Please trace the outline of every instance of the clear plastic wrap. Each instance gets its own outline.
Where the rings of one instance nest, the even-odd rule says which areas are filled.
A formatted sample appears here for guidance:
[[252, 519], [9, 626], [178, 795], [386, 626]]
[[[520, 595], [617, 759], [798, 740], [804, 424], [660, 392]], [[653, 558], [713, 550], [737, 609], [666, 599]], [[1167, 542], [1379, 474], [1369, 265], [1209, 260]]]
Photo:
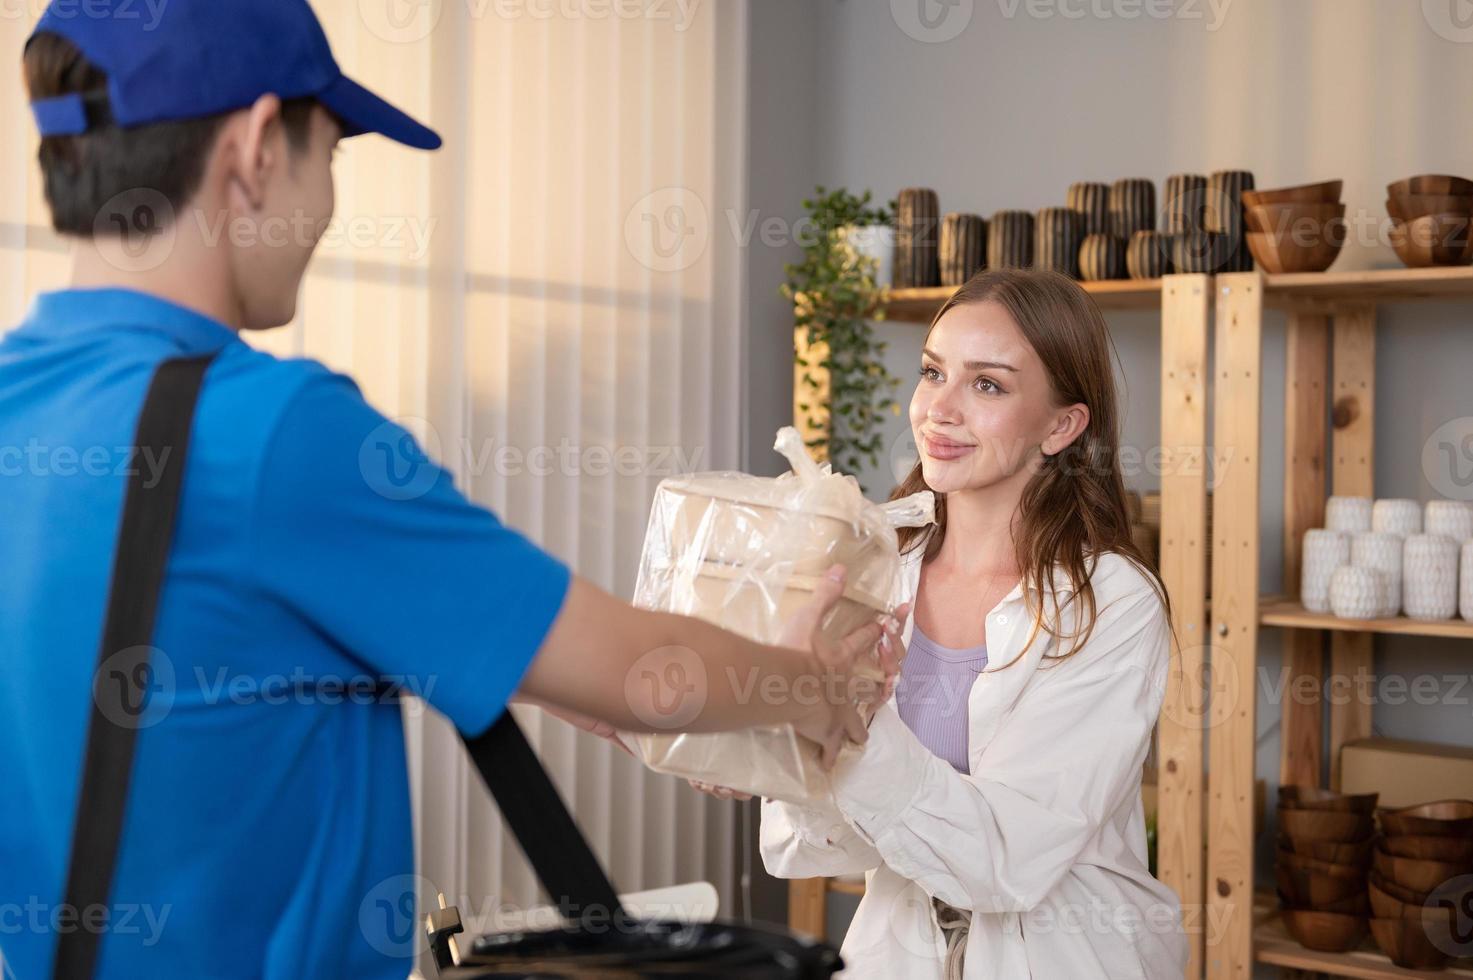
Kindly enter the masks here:
[[[787, 426], [778, 433], [775, 449], [787, 458], [794, 472], [773, 479], [734, 472], [701, 473], [664, 480], [655, 493], [634, 599], [637, 606], [698, 617], [760, 642], [775, 644], [786, 621], [811, 600], [824, 572], [837, 561], [848, 569], [844, 594], [820, 626], [826, 634], [837, 639], [903, 603], [896, 526], [922, 526], [934, 521], [934, 498], [928, 490], [881, 506], [866, 499], [854, 479], [813, 462], [797, 430]], [[653, 770], [723, 785], [759, 796], [796, 803], [815, 802], [828, 793], [828, 777], [819, 764], [819, 748], [786, 725], [715, 734], [628, 734], [624, 738]]]

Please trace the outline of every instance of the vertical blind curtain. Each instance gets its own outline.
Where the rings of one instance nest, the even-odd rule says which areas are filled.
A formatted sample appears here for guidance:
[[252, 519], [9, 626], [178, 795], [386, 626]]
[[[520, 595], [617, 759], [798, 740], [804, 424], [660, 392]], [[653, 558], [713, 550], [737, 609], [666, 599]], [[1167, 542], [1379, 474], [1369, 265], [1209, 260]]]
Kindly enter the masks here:
[[[345, 70], [440, 129], [447, 146], [436, 154], [420, 154], [371, 136], [347, 142], [336, 163], [338, 206], [304, 286], [297, 322], [248, 340], [281, 356], [311, 356], [353, 376], [376, 408], [406, 423], [456, 475], [465, 491], [602, 588], [630, 597], [653, 489], [675, 471], [740, 466], [743, 264], [730, 228], [744, 210], [746, 6], [742, 3], [496, 3], [489, 0], [313, 0]], [[595, 850], [623, 891], [708, 879], [731, 907], [733, 809], [645, 769], [612, 746], [531, 709], [514, 708]], [[438, 891], [471, 903], [470, 914], [540, 902], [533, 876], [440, 717], [409, 707], [406, 717], [422, 903]], [[34, 160], [36, 138], [18, 86], [0, 86], [0, 112], [13, 136], [0, 146], [0, 313], [6, 326], [19, 321], [34, 293], [66, 282], [66, 246], [50, 230]], [[16, 58], [31, 22], [0, 17], [3, 50]]]

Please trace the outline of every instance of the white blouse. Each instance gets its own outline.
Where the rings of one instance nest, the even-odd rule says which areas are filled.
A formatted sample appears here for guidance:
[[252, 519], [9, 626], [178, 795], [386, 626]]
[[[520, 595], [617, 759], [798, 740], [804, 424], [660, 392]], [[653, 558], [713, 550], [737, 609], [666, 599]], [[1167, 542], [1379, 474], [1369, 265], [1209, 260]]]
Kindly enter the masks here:
[[[900, 719], [892, 696], [871, 721], [867, 746], [845, 748], [833, 772], [833, 800], [818, 809], [762, 800], [761, 851], [768, 873], [787, 879], [866, 872], [866, 891], [843, 942], [844, 980], [941, 978], [946, 944], [933, 910], [932, 896], [972, 914], [963, 967], [966, 980], [1181, 978], [1186, 967], [1187, 947], [1177, 895], [1148, 873], [1140, 777], [1169, 676], [1170, 630], [1165, 610], [1148, 575], [1122, 555], [1106, 552], [1095, 563], [1091, 575], [1098, 611], [1090, 641], [1062, 662], [1042, 659], [1070, 648], [1075, 612], [1065, 607], [1063, 641], [1043, 631], [1019, 658], [1031, 629], [1021, 582], [989, 613], [985, 626], [989, 665], [973, 684], [968, 698], [970, 775], [964, 775], [928, 751]], [[914, 550], [904, 564], [909, 594], [915, 595], [923, 549]], [[1057, 566], [1051, 586], [1064, 604], [1073, 585]]]

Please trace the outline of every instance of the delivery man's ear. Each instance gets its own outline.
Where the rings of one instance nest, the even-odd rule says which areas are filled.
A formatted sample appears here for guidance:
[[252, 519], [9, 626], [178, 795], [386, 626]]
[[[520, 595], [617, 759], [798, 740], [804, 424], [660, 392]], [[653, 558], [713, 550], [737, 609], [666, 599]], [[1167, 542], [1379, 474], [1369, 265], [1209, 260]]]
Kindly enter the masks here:
[[259, 210], [266, 200], [266, 190], [277, 169], [285, 166], [288, 148], [283, 125], [281, 101], [275, 94], [266, 94], [258, 98], [249, 108], [234, 114], [224, 127], [216, 149], [228, 171], [229, 206], [244, 214]]

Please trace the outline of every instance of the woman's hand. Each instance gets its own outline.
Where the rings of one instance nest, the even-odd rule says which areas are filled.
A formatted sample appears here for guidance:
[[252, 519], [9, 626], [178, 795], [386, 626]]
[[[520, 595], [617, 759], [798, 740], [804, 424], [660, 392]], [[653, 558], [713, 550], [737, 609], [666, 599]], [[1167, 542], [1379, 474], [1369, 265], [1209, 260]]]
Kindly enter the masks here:
[[[820, 764], [826, 771], [832, 768], [846, 739], [861, 745], [867, 740], [867, 726], [859, 712], [860, 705], [882, 702], [889, 676], [897, 671], [904, 650], [899, 638], [908, 606], [902, 607], [902, 617], [885, 616], [850, 633], [838, 643], [828, 638], [819, 627], [843, 593], [845, 573], [842, 564], [831, 567], [815, 590], [814, 598], [785, 624], [777, 642], [784, 647], [811, 650], [822, 693], [812, 711], [793, 725], [796, 732], [820, 745]], [[881, 677], [875, 678], [873, 669], [866, 670], [858, 663], [861, 657], [868, 658], [876, 647]]]

